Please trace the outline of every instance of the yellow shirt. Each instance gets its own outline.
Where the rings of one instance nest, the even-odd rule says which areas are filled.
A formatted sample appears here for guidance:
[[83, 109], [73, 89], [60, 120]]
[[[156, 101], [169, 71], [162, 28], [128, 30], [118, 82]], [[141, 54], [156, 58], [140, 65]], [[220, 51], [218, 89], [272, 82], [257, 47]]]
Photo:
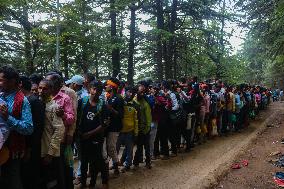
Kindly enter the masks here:
[[124, 106], [124, 116], [122, 120], [123, 127], [121, 131], [121, 132], [125, 133], [127, 132], [131, 132], [133, 131], [135, 136], [139, 135], [138, 134], [138, 113], [135, 107], [133, 102], [130, 102], [125, 105]]

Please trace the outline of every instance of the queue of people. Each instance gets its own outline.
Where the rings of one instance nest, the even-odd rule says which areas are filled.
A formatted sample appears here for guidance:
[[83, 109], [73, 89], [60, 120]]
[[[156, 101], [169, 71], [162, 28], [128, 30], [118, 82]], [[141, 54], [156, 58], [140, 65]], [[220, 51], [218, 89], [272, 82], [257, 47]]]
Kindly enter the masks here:
[[[6, 189], [73, 189], [75, 184], [82, 188], [96, 186], [99, 173], [101, 178], [103, 188], [108, 188], [109, 174], [116, 176], [132, 169], [137, 170], [144, 162], [147, 169], [152, 169], [152, 162], [158, 159], [165, 160], [176, 157], [181, 152], [190, 152], [197, 144], [201, 144], [213, 137], [227, 135], [233, 132], [240, 132], [249, 126], [250, 119], [254, 119], [261, 109], [265, 109], [270, 102], [271, 90], [258, 86], [251, 86], [244, 84], [237, 86], [226, 85], [220, 80], [210, 80], [201, 82], [195, 77], [189, 79], [171, 80], [156, 82], [145, 80], [138, 82], [136, 86], [130, 86], [126, 83], [113, 77], [103, 82], [95, 79], [92, 74], [76, 75], [65, 81], [60, 71], [53, 71], [48, 73], [43, 77], [37, 74], [29, 76], [22, 76], [12, 67], [5, 66], [0, 68], [0, 86], [1, 90], [0, 103], [0, 186]], [[91, 177], [90, 182], [86, 183], [89, 175]]]

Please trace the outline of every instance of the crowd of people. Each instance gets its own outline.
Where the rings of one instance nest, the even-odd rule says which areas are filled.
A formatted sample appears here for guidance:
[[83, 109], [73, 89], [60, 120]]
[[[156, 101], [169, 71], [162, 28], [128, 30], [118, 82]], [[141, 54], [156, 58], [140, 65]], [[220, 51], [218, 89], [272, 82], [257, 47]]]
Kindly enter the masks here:
[[[200, 144], [216, 136], [228, 135], [233, 132], [240, 132], [249, 126], [249, 120], [253, 118], [270, 103], [271, 90], [258, 86], [251, 86], [244, 84], [237, 86], [226, 85], [220, 80], [198, 81], [197, 77], [156, 82], [146, 79], [139, 82], [134, 86], [130, 86], [125, 82], [113, 77], [105, 81], [98, 81], [92, 74], [76, 75], [68, 80], [64, 80], [60, 71], [51, 71], [43, 77], [37, 74], [22, 76], [12, 67], [5, 66], [0, 68], [0, 91], [0, 187], [7, 189], [70, 189], [77, 185], [81, 188], [87, 187], [87, 179], [90, 175], [89, 185], [93, 187], [97, 184], [97, 177], [100, 173], [103, 188], [108, 188], [109, 174], [117, 176], [131, 169], [137, 170], [144, 162], [147, 169], [152, 169], [151, 162], [158, 159], [165, 160], [176, 157], [181, 152], [189, 152], [195, 145]], [[75, 161], [78, 166], [74, 166]]]

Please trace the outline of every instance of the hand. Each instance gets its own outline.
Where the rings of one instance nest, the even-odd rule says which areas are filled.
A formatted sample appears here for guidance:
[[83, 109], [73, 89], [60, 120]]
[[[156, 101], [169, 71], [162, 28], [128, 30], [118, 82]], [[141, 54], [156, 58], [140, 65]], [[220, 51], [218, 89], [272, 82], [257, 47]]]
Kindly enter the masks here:
[[44, 157], [43, 162], [44, 165], [49, 165], [51, 162], [53, 158], [53, 156], [49, 155], [48, 155]]
[[85, 140], [89, 139], [91, 136], [92, 135], [88, 132], [83, 134], [82, 135], [82, 139]]
[[111, 121], [110, 122], [110, 117], [106, 119], [105, 118], [103, 125], [104, 123], [104, 127], [110, 126], [109, 125]]
[[63, 117], [64, 116], [64, 112], [63, 107], [59, 107], [56, 111], [56, 115], [60, 117]]
[[4, 120], [7, 120], [9, 115], [8, 112], [8, 107], [4, 104], [0, 104], [0, 112]]
[[70, 145], [72, 144], [73, 140], [73, 136], [67, 135], [66, 134], [65, 140], [65, 144]]

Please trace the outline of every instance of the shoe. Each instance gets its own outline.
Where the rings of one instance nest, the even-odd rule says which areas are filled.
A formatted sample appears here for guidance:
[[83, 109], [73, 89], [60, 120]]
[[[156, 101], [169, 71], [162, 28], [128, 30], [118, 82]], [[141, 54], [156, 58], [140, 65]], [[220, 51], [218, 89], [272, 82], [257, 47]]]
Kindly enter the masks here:
[[118, 169], [115, 169], [114, 171], [114, 175], [117, 176], [119, 176], [120, 173]]
[[147, 163], [145, 167], [148, 169], [152, 169], [152, 167], [150, 163]]
[[87, 186], [90, 188], [95, 188], [96, 183], [92, 180], [90, 180], [90, 184]]
[[284, 139], [282, 139], [281, 142], [281, 144], [284, 144]]
[[173, 153], [169, 155], [171, 156], [169, 157], [177, 157], [177, 153]]
[[138, 170], [139, 169], [139, 165], [134, 165], [133, 170]]
[[122, 173], [124, 173], [130, 170], [130, 166], [124, 166], [121, 170]]
[[108, 184], [102, 184], [102, 185], [101, 189], [108, 189], [108, 187], [109, 189]]
[[83, 189], [87, 187], [86, 183], [82, 184], [82, 182], [79, 186], [80, 189]]
[[82, 177], [77, 177], [74, 181], [74, 185], [78, 185], [82, 182], [80, 180], [81, 178]]
[[170, 159], [169, 156], [166, 156], [162, 155], [161, 158], [161, 160], [169, 160]]
[[186, 148], [184, 151], [186, 153], [188, 153], [192, 150], [190, 148]]

